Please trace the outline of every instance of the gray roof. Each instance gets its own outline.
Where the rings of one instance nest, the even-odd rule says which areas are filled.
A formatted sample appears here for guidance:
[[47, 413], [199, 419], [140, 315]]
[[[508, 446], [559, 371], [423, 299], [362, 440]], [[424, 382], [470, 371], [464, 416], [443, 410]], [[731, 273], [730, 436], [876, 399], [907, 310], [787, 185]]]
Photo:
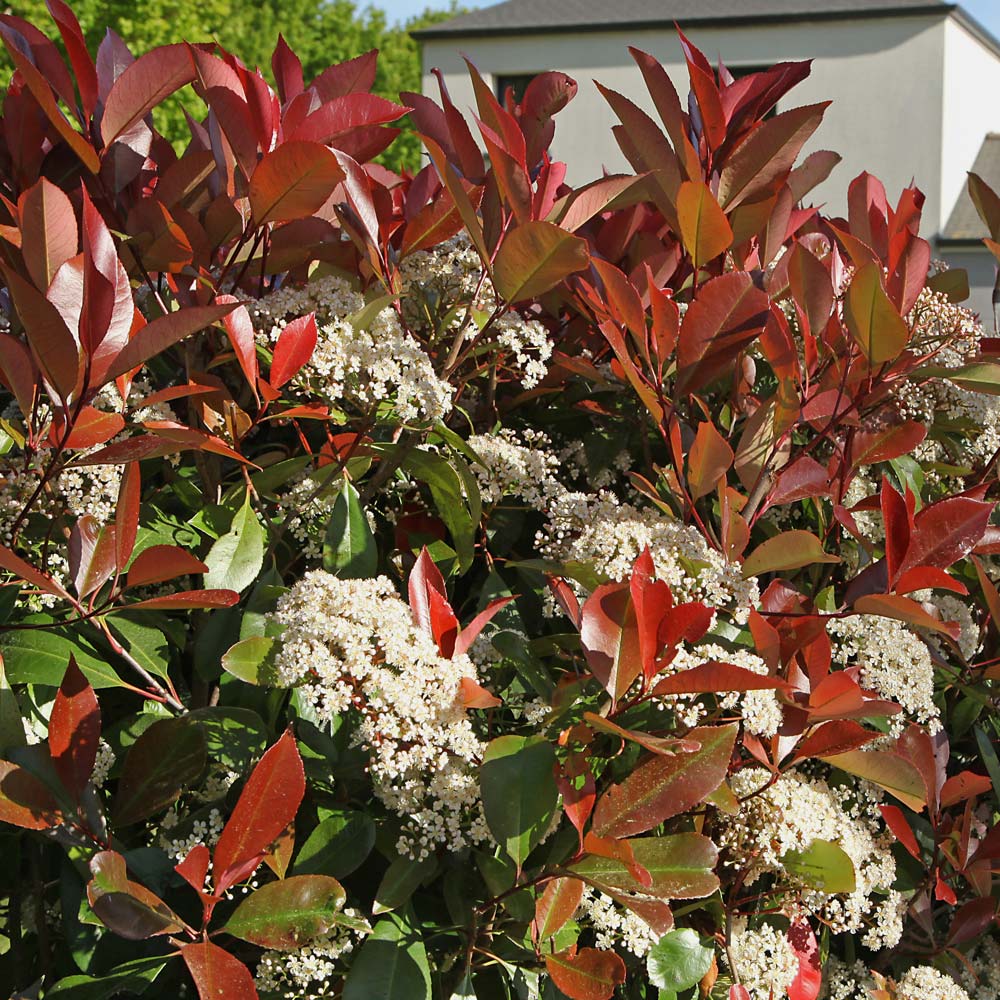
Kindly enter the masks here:
[[[963, 186], [961, 194], [941, 235], [940, 239], [947, 241], [979, 241], [991, 235], [982, 221], [974, 205], [967, 186]], [[994, 190], [1000, 190], [1000, 134], [991, 133], [986, 136], [971, 171], [977, 174]]]
[[498, 4], [460, 15], [448, 21], [414, 32], [418, 38], [449, 37], [462, 35], [507, 34], [550, 29], [569, 30], [599, 30], [643, 26], [668, 25], [676, 21], [684, 25], [717, 22], [738, 22], [843, 18], [864, 16], [944, 13], [954, 11], [957, 5], [939, 0], [507, 0]]

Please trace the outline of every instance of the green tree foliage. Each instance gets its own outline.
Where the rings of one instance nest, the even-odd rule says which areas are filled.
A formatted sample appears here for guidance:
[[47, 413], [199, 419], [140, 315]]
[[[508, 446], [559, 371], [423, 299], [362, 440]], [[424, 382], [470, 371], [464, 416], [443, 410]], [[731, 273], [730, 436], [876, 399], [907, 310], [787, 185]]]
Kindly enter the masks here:
[[[193, 42], [213, 40], [237, 55], [250, 67], [260, 67], [269, 79], [272, 44], [280, 32], [302, 61], [307, 82], [328, 66], [377, 48], [380, 54], [374, 92], [395, 101], [401, 91], [420, 91], [421, 75], [419, 44], [409, 35], [412, 30], [448, 19], [461, 11], [454, 0], [447, 10], [427, 10], [402, 25], [390, 23], [386, 12], [373, 6], [360, 7], [351, 0], [263, 0], [250, 4], [229, 0], [77, 0], [71, 4], [91, 48], [97, 48], [108, 26], [125, 39], [135, 55], [182, 37]], [[183, 144], [188, 134], [182, 108], [201, 115], [204, 109], [189, 107], [195, 96], [190, 91], [158, 108], [158, 127], [176, 143]], [[407, 133], [378, 159], [392, 170], [420, 168], [420, 144], [406, 122]], [[23, 0], [8, 10], [42, 27], [54, 38], [44, 0]], [[2, 65], [9, 68], [9, 58], [0, 51]]]

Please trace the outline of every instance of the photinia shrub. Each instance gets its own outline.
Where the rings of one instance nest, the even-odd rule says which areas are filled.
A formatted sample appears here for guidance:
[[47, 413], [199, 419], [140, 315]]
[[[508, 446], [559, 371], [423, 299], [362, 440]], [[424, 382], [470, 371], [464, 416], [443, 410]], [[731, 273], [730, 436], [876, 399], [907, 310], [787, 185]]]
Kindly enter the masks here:
[[[563, 73], [539, 74], [520, 100], [496, 96], [470, 64], [477, 107], [467, 116], [447, 96], [374, 97], [375, 52], [327, 69], [307, 84], [296, 54], [280, 39], [267, 76], [215, 45], [178, 42], [135, 57], [112, 32], [92, 55], [68, 5], [49, 0], [52, 27], [0, 16], [0, 36], [15, 66], [0, 116], [0, 654], [0, 903], [4, 911], [0, 982], [22, 998], [195, 995], [202, 999], [505, 1000], [992, 1000], [1000, 991], [1000, 763], [998, 759], [1000, 347], [965, 307], [966, 275], [931, 260], [915, 186], [892, 199], [868, 173], [849, 183], [846, 219], [813, 208], [809, 194], [838, 164], [835, 152], [800, 153], [821, 126], [825, 103], [770, 113], [810, 71], [790, 62], [736, 80], [679, 35], [692, 86], [685, 104], [656, 59], [632, 49], [657, 117], [602, 85], [630, 172], [574, 188], [549, 152], [556, 116], [578, 89]], [[409, 113], [429, 158], [415, 176], [375, 165]], [[180, 153], [155, 128], [166, 99], [184, 104], [191, 139]], [[1000, 256], [1000, 198], [974, 175], [969, 186]]]

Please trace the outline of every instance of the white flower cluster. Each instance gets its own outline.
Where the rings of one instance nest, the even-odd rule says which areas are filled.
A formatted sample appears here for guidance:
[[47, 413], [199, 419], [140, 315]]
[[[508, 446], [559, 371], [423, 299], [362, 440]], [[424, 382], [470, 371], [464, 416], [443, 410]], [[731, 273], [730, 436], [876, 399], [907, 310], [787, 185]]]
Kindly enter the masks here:
[[182, 860], [196, 846], [200, 844], [211, 847], [217, 843], [226, 824], [219, 809], [212, 808], [205, 819], [200, 818], [193, 821], [191, 831], [186, 837], [173, 837], [169, 834], [181, 821], [180, 809], [175, 805], [163, 818], [160, 825], [159, 846], [175, 862]]
[[799, 969], [799, 960], [785, 933], [765, 923], [750, 929], [745, 918], [737, 918], [733, 921], [732, 934], [727, 955], [732, 958], [734, 974], [749, 993], [751, 1000], [778, 1000], [787, 996], [787, 990], [797, 976]]
[[620, 947], [639, 957], [644, 956], [659, 939], [659, 935], [638, 915], [596, 890], [587, 888], [582, 897], [579, 913], [590, 925], [596, 933], [595, 947], [604, 950], [613, 950]]
[[971, 1000], [968, 993], [950, 977], [929, 966], [916, 966], [907, 971], [897, 985], [896, 992], [896, 1000]]
[[[774, 690], [765, 690], [725, 693], [719, 700], [721, 707], [729, 709], [740, 708], [746, 730], [766, 739], [776, 734], [783, 720], [783, 712]], [[764, 660], [745, 649], [728, 650], [714, 643], [703, 643], [692, 647], [680, 646], [673, 661], [664, 673], [668, 676], [712, 661], [732, 664], [759, 675], [765, 675], [769, 672]], [[706, 710], [698, 695], [669, 695], [661, 700], [671, 705], [683, 725], [693, 727], [699, 724]]]
[[[959, 461], [970, 466], [979, 465], [988, 460], [1000, 447], [1000, 401], [997, 397], [967, 390], [948, 380], [936, 378], [920, 383], [913, 381], [900, 381], [893, 390], [902, 417], [931, 425], [936, 415], [950, 421], [965, 421], [975, 428], [975, 433], [958, 435]], [[950, 302], [944, 295], [925, 288], [921, 293], [911, 315], [914, 322], [914, 336], [911, 349], [923, 352], [937, 349], [931, 363], [948, 368], [959, 368], [977, 354], [984, 333], [975, 314], [965, 307]], [[952, 462], [940, 441], [928, 439], [919, 446], [913, 456], [920, 462]]]
[[830, 956], [823, 970], [823, 979], [819, 1000], [870, 1000], [872, 990], [877, 987], [866, 966], [859, 961], [849, 965], [841, 961], [834, 956]]
[[963, 985], [972, 1000], [996, 1000], [1000, 995], [1000, 942], [991, 937], [984, 937], [971, 953], [966, 957], [968, 964], [963, 971]]
[[638, 508], [605, 491], [595, 495], [567, 492], [553, 503], [549, 512], [549, 524], [539, 541], [544, 557], [561, 562], [580, 562], [590, 565], [595, 572], [611, 580], [627, 580], [635, 560], [645, 547], [649, 548], [658, 578], [668, 582], [677, 602], [702, 601], [714, 608], [728, 610], [739, 624], [744, 624], [760, 597], [756, 579], [743, 579], [740, 565], [726, 561], [721, 553], [711, 548], [698, 529], [674, 520], [655, 508]]
[[493, 325], [493, 332], [497, 343], [507, 355], [505, 367], [518, 374], [521, 386], [525, 389], [533, 388], [543, 380], [548, 371], [547, 361], [551, 358], [553, 347], [547, 328], [539, 321], [525, 319], [512, 310], [498, 318]]
[[275, 665], [280, 685], [299, 685], [301, 695], [323, 721], [349, 711], [357, 716], [356, 742], [368, 752], [370, 773], [378, 799], [406, 821], [398, 849], [409, 856], [423, 858], [439, 845], [455, 852], [470, 843], [486, 842], [489, 837], [482, 814], [476, 766], [484, 750], [458, 697], [462, 677], [476, 678], [475, 666], [466, 654], [449, 660], [440, 656], [432, 637], [416, 626], [410, 610], [385, 577], [362, 580], [342, 580], [322, 571], [311, 571], [280, 598], [274, 617], [285, 629]]
[[748, 887], [768, 873], [794, 885], [781, 861], [787, 851], [805, 851], [816, 839], [838, 844], [853, 862], [856, 880], [854, 892], [833, 894], [800, 885], [798, 893], [804, 905], [821, 914], [833, 932], [861, 933], [864, 946], [874, 949], [895, 946], [901, 935], [905, 902], [900, 894], [890, 889], [897, 872], [891, 849], [893, 838], [885, 829], [876, 806], [880, 794], [864, 782], [832, 788], [825, 780], [793, 770], [785, 773], [768, 788], [769, 774], [760, 768], [746, 768], [732, 778], [732, 789], [743, 802], [736, 816], [719, 815], [718, 843], [728, 866], [749, 869]]
[[[964, 659], [971, 660], [978, 650], [981, 639], [981, 633], [970, 609], [959, 597], [949, 593], [930, 592], [910, 595], [917, 599], [927, 601], [936, 609], [938, 618], [944, 622], [957, 622], [960, 630], [957, 642]], [[944, 643], [938, 633], [927, 633], [927, 638], [939, 651], [944, 649]]]
[[364, 299], [342, 279], [332, 276], [313, 281], [301, 289], [287, 288], [248, 304], [262, 343], [273, 348], [288, 320], [315, 311], [318, 336], [315, 351], [298, 375], [318, 397], [338, 406], [348, 401], [365, 411], [379, 404], [390, 403], [402, 421], [436, 422], [450, 411], [453, 388], [436, 376], [431, 360], [417, 341], [402, 327], [395, 309], [387, 306], [361, 326], [351, 319], [364, 308]]
[[484, 503], [495, 506], [506, 496], [518, 497], [535, 510], [545, 511], [565, 490], [558, 478], [559, 460], [552, 451], [550, 439], [543, 432], [527, 430], [520, 433], [510, 428], [502, 428], [495, 433], [469, 436], [468, 442], [481, 462], [473, 467]]
[[100, 737], [98, 748], [91, 780], [95, 787], [100, 788], [104, 785], [110, 772], [116, 761], [116, 756], [113, 749], [106, 739]]
[[[908, 717], [927, 725], [932, 733], [940, 729], [939, 711], [933, 700], [934, 690], [934, 668], [928, 647], [921, 638], [899, 621], [874, 615], [858, 615], [828, 621], [828, 632], [833, 642], [833, 662], [841, 666], [860, 664], [862, 686], [875, 691], [884, 698], [897, 702]], [[899, 728], [902, 724], [897, 715], [894, 725]]]
[[337, 923], [329, 932], [310, 941], [307, 945], [293, 952], [264, 951], [256, 966], [255, 981], [258, 990], [279, 996], [285, 1000], [318, 1000], [336, 995], [346, 970], [342, 960], [351, 953], [365, 934], [371, 930], [359, 912], [346, 908], [344, 914], [354, 921], [361, 921], [368, 931]]

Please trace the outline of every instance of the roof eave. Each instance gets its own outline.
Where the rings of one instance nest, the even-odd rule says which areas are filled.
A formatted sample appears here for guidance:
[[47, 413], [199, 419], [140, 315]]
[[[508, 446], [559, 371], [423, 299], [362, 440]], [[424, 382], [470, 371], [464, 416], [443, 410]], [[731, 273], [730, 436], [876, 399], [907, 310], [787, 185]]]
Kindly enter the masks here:
[[[1000, 56], [1000, 42], [991, 33], [954, 3], [944, 2], [934, 7], [923, 6], [899, 7], [863, 11], [819, 12], [806, 12], [795, 14], [696, 16], [683, 19], [683, 27], [744, 26], [758, 24], [821, 22], [912, 16], [936, 17], [945, 14], [957, 14], [962, 24]], [[519, 26], [490, 26], [471, 29], [447, 28], [447, 23], [413, 31], [410, 36], [419, 41], [511, 36], [571, 31], [576, 33], [617, 32], [671, 28], [675, 19], [659, 19], [630, 21], [617, 24], [603, 22], [575, 24], [571, 26], [556, 23], [531, 27]]]

